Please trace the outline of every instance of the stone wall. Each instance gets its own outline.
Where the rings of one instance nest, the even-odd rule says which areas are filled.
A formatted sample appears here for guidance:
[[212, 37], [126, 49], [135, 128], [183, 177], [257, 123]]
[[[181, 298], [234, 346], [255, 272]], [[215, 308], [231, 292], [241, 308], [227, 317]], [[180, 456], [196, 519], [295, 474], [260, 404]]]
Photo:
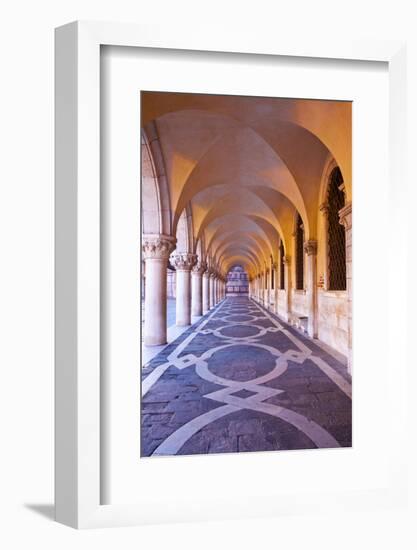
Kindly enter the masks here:
[[319, 339], [346, 356], [348, 355], [348, 310], [347, 293], [343, 291], [330, 291], [318, 290], [318, 337]]
[[281, 318], [286, 319], [287, 313], [286, 298], [286, 294], [285, 290], [279, 288], [278, 293], [278, 314]]
[[305, 291], [292, 289], [292, 295], [291, 299], [292, 307], [291, 309], [292, 313], [298, 316], [304, 316], [308, 317], [307, 300]]

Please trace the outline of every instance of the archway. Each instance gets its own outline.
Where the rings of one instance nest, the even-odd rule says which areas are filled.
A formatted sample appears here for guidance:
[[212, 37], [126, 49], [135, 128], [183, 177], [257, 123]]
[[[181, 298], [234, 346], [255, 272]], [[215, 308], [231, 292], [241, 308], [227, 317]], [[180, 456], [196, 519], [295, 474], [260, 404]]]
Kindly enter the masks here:
[[249, 291], [249, 281], [248, 274], [241, 265], [234, 265], [229, 271], [227, 275], [226, 288], [226, 296], [247, 296]]

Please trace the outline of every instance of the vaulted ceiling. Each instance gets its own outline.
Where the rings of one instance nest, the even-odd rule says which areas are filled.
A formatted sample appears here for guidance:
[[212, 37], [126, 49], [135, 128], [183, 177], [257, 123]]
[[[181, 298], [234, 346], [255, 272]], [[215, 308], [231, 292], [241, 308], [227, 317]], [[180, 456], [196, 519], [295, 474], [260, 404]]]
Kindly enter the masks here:
[[225, 274], [234, 264], [240, 264], [252, 275], [277, 258], [281, 238], [287, 251], [294, 227], [294, 219], [297, 212], [302, 216], [307, 239], [316, 236], [322, 177], [327, 162], [335, 159], [341, 169], [349, 199], [351, 178], [351, 102], [264, 98], [149, 92], [142, 92], [141, 97], [142, 127], [145, 133], [153, 125], [153, 135], [148, 139], [158, 139], [163, 160], [166, 182], [159, 202], [170, 205], [170, 233], [178, 238], [181, 231], [188, 231], [187, 239], [177, 239], [203, 255]]

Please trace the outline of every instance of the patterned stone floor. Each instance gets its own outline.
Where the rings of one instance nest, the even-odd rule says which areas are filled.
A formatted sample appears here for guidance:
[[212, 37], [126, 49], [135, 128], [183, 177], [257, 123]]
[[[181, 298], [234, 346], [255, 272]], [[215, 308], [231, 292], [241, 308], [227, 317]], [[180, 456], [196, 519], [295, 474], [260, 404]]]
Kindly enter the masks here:
[[351, 446], [351, 380], [343, 364], [315, 343], [246, 297], [227, 298], [149, 362], [142, 370], [141, 433], [141, 456], [174, 455], [345, 447]]

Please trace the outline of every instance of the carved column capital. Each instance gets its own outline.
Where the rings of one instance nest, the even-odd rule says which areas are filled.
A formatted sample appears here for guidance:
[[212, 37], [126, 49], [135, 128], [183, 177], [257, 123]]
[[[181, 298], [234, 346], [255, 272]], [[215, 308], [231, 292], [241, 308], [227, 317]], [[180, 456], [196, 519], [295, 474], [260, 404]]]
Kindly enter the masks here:
[[190, 271], [197, 262], [197, 257], [195, 254], [185, 253], [179, 253], [173, 257], [173, 263], [175, 267], [178, 271]]
[[207, 264], [205, 262], [201, 261], [197, 261], [197, 262], [192, 269], [192, 273], [200, 276], [205, 272], [207, 268]]
[[351, 229], [352, 227], [352, 203], [349, 203], [341, 209], [339, 211], [339, 223], [344, 226], [344, 227], [346, 231]]
[[309, 256], [312, 255], [316, 255], [317, 253], [317, 241], [313, 239], [310, 239], [304, 243], [304, 250]]
[[290, 266], [291, 262], [291, 260], [290, 256], [286, 255], [283, 257], [283, 261], [284, 265], [289, 266]]
[[158, 235], [145, 234], [142, 238], [142, 250], [144, 259], [164, 259], [168, 260], [171, 253], [175, 249], [176, 239], [170, 236], [158, 234]]

